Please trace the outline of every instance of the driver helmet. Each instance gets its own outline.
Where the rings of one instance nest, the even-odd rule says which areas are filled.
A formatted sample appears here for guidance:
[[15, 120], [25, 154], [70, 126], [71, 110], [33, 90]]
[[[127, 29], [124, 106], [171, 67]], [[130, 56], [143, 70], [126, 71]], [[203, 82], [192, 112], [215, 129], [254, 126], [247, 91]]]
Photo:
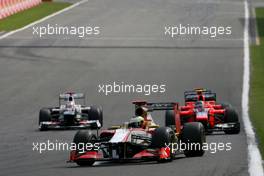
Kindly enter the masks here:
[[195, 108], [199, 110], [200, 111], [202, 111], [204, 108], [204, 102], [202, 101], [197, 101], [195, 104]]
[[129, 123], [129, 127], [136, 128], [142, 128], [144, 123], [144, 118], [141, 116], [137, 116], [132, 118], [131, 118]]
[[146, 107], [142, 106], [141, 106], [137, 108], [135, 114], [136, 116], [140, 116], [144, 118], [146, 118], [148, 114], [148, 109]]
[[66, 108], [71, 109], [75, 108], [74, 107], [74, 101], [72, 96], [70, 96], [67, 101], [66, 106]]

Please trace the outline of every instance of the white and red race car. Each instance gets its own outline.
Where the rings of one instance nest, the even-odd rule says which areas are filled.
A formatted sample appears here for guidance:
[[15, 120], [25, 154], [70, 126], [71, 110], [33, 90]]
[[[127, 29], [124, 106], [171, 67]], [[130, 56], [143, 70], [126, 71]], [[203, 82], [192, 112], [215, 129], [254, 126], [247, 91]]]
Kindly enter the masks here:
[[[174, 160], [174, 156], [180, 152], [173, 149], [174, 144], [181, 142], [189, 145], [189, 143], [196, 143], [201, 146], [205, 141], [204, 126], [199, 122], [195, 122], [187, 123], [182, 126], [180, 123], [179, 114], [179, 108], [178, 103], [148, 103], [143, 101], [134, 102], [135, 106], [135, 113], [136, 117], [132, 117], [130, 121], [120, 126], [114, 126], [103, 130], [99, 133], [95, 134], [90, 130], [81, 130], [77, 132], [73, 140], [76, 146], [89, 146], [89, 149], [80, 149], [76, 148], [71, 151], [70, 156], [70, 160], [67, 162], [74, 162], [81, 166], [87, 166], [92, 165], [97, 161], [116, 161], [120, 162], [131, 161], [151, 161], [166, 162]], [[147, 127], [143, 125], [144, 121], [137, 121], [142, 114], [140, 112], [146, 111], [147, 114], [153, 111], [165, 111], [168, 110], [174, 110], [175, 124], [173, 125], [160, 127], [153, 123], [152, 119], [146, 118], [146, 122], [151, 121]], [[185, 149], [184, 153], [187, 157], [202, 156], [205, 151], [201, 148], [195, 148], [193, 149]]]
[[[59, 106], [50, 108], [42, 108], [39, 113], [39, 130], [43, 131], [51, 129], [79, 129], [98, 128], [102, 127], [103, 123], [103, 114], [101, 106], [85, 106], [85, 95], [82, 93], [78, 93], [68, 92], [59, 95]], [[77, 100], [79, 103], [78, 105]]]

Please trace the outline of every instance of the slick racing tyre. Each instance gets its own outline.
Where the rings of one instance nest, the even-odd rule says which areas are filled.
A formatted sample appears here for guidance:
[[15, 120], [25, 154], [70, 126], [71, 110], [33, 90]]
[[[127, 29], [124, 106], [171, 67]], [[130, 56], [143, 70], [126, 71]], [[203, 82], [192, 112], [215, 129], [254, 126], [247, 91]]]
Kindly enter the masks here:
[[42, 131], [44, 131], [48, 129], [47, 125], [42, 124], [41, 126], [41, 121], [42, 122], [47, 122], [51, 121], [51, 113], [50, 109], [46, 108], [44, 108], [40, 110], [39, 115], [39, 123], [41, 132]]
[[95, 161], [93, 160], [78, 160], [76, 161], [77, 165], [78, 165], [82, 167], [87, 166], [92, 166], [93, 165]]
[[101, 106], [91, 106], [89, 111], [88, 112], [88, 116], [89, 120], [98, 120], [100, 123], [102, 128], [103, 124], [103, 111]]
[[223, 109], [230, 108], [232, 108], [232, 105], [229, 103], [220, 103], [220, 105], [221, 105]]
[[174, 126], [176, 125], [175, 120], [175, 114], [173, 110], [166, 110], [165, 115], [165, 126], [169, 127]]
[[[91, 130], [81, 130], [77, 132], [74, 137], [73, 142], [74, 144], [75, 142], [76, 146], [86, 146], [87, 143], [89, 143], [93, 144], [95, 139], [97, 138], [95, 134], [93, 134]], [[76, 161], [76, 163], [80, 166], [92, 166], [94, 164], [95, 160], [94, 159], [84, 160], [80, 160], [82, 159]], [[86, 151], [84, 151], [79, 149], [77, 149], [77, 152], [82, 152], [82, 153]]]
[[[171, 128], [167, 127], [160, 127], [155, 130], [152, 136], [151, 145], [154, 148], [167, 148], [165, 147], [169, 146], [171, 147], [173, 143], [176, 143], [177, 141], [174, 131]], [[172, 148], [170, 148], [170, 158], [166, 159], [159, 159], [158, 162], [163, 162], [172, 161], [174, 158], [174, 154], [172, 152]]]
[[203, 145], [206, 141], [205, 132], [204, 126], [199, 122], [189, 122], [191, 123], [186, 123], [184, 124], [181, 138], [183, 143], [185, 144], [185, 148], [184, 153], [186, 157], [194, 157], [201, 156], [204, 154]]
[[240, 131], [240, 125], [237, 112], [236, 113], [235, 109], [231, 108], [226, 108], [225, 113], [225, 122], [228, 123], [234, 123], [234, 127], [232, 127], [232, 129], [225, 130], [223, 131], [227, 134], [238, 134]]

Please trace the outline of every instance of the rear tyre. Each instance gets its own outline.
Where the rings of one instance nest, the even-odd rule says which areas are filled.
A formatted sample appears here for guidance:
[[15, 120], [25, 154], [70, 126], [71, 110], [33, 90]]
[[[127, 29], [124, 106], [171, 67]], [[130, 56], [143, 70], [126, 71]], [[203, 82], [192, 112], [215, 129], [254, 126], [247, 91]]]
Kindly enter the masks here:
[[204, 154], [203, 145], [206, 141], [204, 126], [199, 122], [192, 122], [184, 124], [182, 134], [182, 141], [185, 145], [186, 143], [186, 148], [184, 151], [185, 156], [188, 157], [194, 157], [201, 156]]
[[234, 127], [231, 129], [225, 130], [223, 131], [227, 134], [238, 134], [240, 131], [240, 125], [238, 115], [236, 111], [232, 108], [226, 108], [225, 115], [225, 122], [228, 123], [234, 123]]
[[173, 110], [166, 110], [165, 115], [165, 126], [169, 127], [174, 126], [175, 126], [176, 122], [175, 124], [175, 114]]
[[220, 105], [221, 105], [223, 109], [230, 108], [232, 108], [232, 105], [229, 103], [220, 103]]
[[46, 108], [42, 108], [39, 113], [39, 127], [40, 131], [44, 131], [48, 129], [48, 126], [44, 124], [41, 124], [41, 122], [47, 122], [51, 121], [51, 113], [50, 109]]
[[[176, 143], [177, 140], [174, 132], [171, 128], [167, 127], [160, 127], [155, 130], [152, 136], [151, 145], [154, 148], [166, 148], [168, 146], [172, 147], [172, 144]], [[170, 148], [170, 157], [167, 159], [159, 159], [158, 162], [168, 162], [173, 160], [174, 158], [174, 154], [172, 152], [172, 148]]]
[[100, 123], [102, 128], [103, 124], [103, 111], [101, 106], [91, 106], [89, 111], [88, 112], [88, 116], [89, 120], [98, 120]]
[[[74, 144], [75, 142], [76, 146], [80, 146], [78, 145], [84, 146], [88, 143], [94, 143], [94, 140], [96, 140], [96, 135], [91, 132], [93, 131], [89, 130], [88, 131], [86, 130], [81, 130], [77, 132], [74, 137], [73, 142]], [[85, 160], [79, 159], [81, 160], [76, 160], [76, 163], [80, 166], [91, 166], [93, 165], [95, 161], [94, 159]], [[86, 152], [82, 150], [77, 150], [77, 153], [82, 152]]]

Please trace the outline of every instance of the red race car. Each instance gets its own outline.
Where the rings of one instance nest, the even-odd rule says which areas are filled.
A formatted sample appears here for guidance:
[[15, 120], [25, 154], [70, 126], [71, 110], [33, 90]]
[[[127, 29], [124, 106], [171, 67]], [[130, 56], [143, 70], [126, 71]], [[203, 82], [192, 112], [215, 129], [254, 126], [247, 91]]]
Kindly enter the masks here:
[[181, 121], [183, 124], [187, 122], [200, 122], [204, 125], [205, 129], [208, 133], [212, 133], [214, 131], [223, 131], [227, 134], [238, 134], [240, 131], [240, 125], [238, 115], [235, 109], [231, 105], [227, 104], [216, 104], [216, 93], [214, 93], [210, 90], [206, 89], [196, 89], [192, 91], [187, 91], [184, 93], [185, 99], [185, 106], [180, 106], [180, 111]]
[[[179, 108], [178, 103], [149, 103], [142, 101], [135, 101], [135, 116], [131, 118], [129, 122], [127, 122], [120, 126], [112, 126], [112, 127], [101, 131], [99, 135], [94, 134], [91, 130], [82, 130], [77, 132], [73, 141], [76, 146], [93, 146], [88, 149], [83, 150], [77, 149], [71, 151], [69, 162], [74, 162], [81, 166], [93, 165], [95, 161], [128, 161], [132, 160], [165, 162], [172, 161], [179, 150], [174, 147], [181, 142], [186, 144], [189, 143], [193, 143], [202, 145], [205, 141], [205, 134], [203, 125], [198, 122], [187, 123], [182, 126], [180, 123]], [[173, 111], [173, 116], [175, 120], [173, 125], [162, 127], [156, 125], [151, 116], [150, 112], [160, 110], [162, 111], [169, 110]], [[202, 147], [196, 147], [192, 149], [187, 148], [183, 151], [185, 155], [189, 157], [196, 156], [201, 156], [205, 153]]]

